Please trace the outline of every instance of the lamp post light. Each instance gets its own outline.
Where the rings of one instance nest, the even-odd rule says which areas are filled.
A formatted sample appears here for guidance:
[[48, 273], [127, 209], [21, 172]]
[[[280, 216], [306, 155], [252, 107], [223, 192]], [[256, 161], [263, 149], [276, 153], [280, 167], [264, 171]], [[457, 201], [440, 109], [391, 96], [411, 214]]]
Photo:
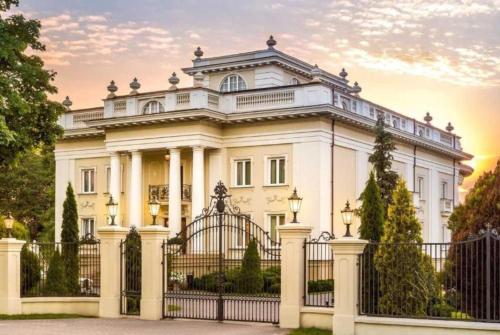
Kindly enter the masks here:
[[342, 237], [352, 237], [351, 233], [350, 232], [350, 226], [352, 223], [354, 210], [351, 209], [349, 201], [347, 201], [345, 207], [341, 212], [343, 222], [346, 226], [346, 234]]
[[12, 231], [14, 220], [14, 219], [11, 214], [11, 212], [8, 212], [7, 216], [4, 220], [5, 226], [7, 230], [8, 234], [8, 238], [12, 238]]
[[298, 196], [296, 187], [292, 194], [289, 198], [288, 198], [290, 210], [293, 214], [293, 221], [290, 223], [298, 223], [297, 218], [297, 214], [299, 211], [301, 206], [302, 198]]
[[116, 225], [115, 220], [115, 218], [117, 214], [118, 207], [118, 203], [114, 201], [113, 197], [111, 195], [107, 204], [106, 204], [108, 212], [108, 214], [111, 218], [111, 222], [110, 224], [111, 226], [115, 226]]
[[150, 200], [148, 204], [150, 213], [153, 218], [153, 222], [152, 225], [156, 225], [156, 218], [159, 212], [160, 206], [160, 202], [157, 200], [156, 196], [153, 196], [152, 200]]

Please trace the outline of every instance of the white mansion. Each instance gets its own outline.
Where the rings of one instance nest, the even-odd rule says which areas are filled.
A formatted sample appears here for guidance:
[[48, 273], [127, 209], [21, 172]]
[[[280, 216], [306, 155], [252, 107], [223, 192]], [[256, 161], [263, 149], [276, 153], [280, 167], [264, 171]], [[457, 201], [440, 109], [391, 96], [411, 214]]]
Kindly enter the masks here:
[[[298, 220], [314, 227], [313, 236], [327, 230], [339, 236], [345, 232], [340, 213], [347, 200], [359, 206], [358, 200], [370, 172], [368, 157], [372, 151], [374, 138], [372, 130], [378, 114], [383, 114], [389, 129], [398, 142], [393, 167], [407, 182], [409, 189], [415, 193], [414, 202], [423, 225], [424, 240], [436, 242], [450, 239], [445, 222], [458, 201], [458, 185], [472, 170], [460, 162], [473, 157], [461, 150], [460, 137], [454, 134], [450, 123], [444, 131], [431, 124], [432, 118], [427, 114], [423, 123], [361, 98], [361, 87], [356, 83], [350, 85], [344, 68], [337, 76], [275, 49], [276, 41], [270, 36], [266, 49], [216, 57], [206, 58], [200, 48], [195, 49], [193, 65], [181, 70], [193, 77], [193, 87], [177, 88], [179, 80], [174, 73], [170, 79], [171, 88], [152, 92], [139, 92], [140, 85], [136, 78], [130, 83], [131, 93], [116, 94], [118, 88], [113, 81], [108, 87], [109, 94], [101, 107], [77, 110], [70, 110], [71, 102], [68, 98], [63, 102], [68, 111], [59, 119], [66, 132], [56, 145], [56, 240], [60, 239], [63, 203], [68, 182], [73, 184], [77, 198], [82, 234], [94, 232], [98, 226], [107, 224], [106, 202], [111, 194], [119, 203], [116, 221], [123, 226], [140, 226], [150, 224], [152, 220], [148, 208], [148, 200], [155, 195], [161, 202], [159, 221], [176, 233], [198, 215], [206, 205], [217, 181], [222, 180], [227, 186], [233, 202], [275, 238], [277, 225], [291, 219], [287, 200], [295, 186], [303, 200]], [[358, 221], [352, 231], [357, 232]]]

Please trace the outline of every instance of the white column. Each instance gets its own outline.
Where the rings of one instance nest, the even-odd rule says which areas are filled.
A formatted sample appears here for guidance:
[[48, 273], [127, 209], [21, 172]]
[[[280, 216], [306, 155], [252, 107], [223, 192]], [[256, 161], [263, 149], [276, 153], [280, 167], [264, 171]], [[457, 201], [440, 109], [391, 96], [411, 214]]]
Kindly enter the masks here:
[[20, 291], [21, 283], [20, 266], [21, 250], [26, 241], [23, 241], [12, 238], [4, 238], [0, 240], [0, 314], [5, 314], [10, 315], [22, 313], [21, 293]]
[[204, 147], [193, 147], [193, 159], [192, 182], [192, 221], [197, 216], [201, 214], [203, 208], [205, 203], [204, 176]]
[[142, 152], [138, 151], [132, 151], [130, 181], [130, 191], [128, 192], [129, 206], [129, 213], [128, 218], [129, 222], [129, 226], [134, 226], [139, 227], [143, 225], [143, 217], [142, 213], [143, 207], [143, 187], [142, 183], [143, 179], [142, 172]]
[[440, 198], [440, 191], [439, 172], [434, 168], [430, 169], [429, 191], [429, 213], [428, 218], [429, 236], [429, 240], [423, 242], [440, 242], [441, 230]]
[[114, 201], [118, 203], [118, 207], [117, 214], [115, 218], [115, 223], [120, 226], [122, 224], [120, 212], [121, 203], [121, 166], [120, 157], [119, 153], [115, 152], [111, 153], [110, 160], [110, 195], [113, 197]]
[[169, 220], [168, 219], [170, 231], [174, 234], [180, 232], [181, 228], [181, 204], [181, 183], [180, 170], [181, 166], [180, 157], [180, 148], [171, 148], [170, 151], [169, 182], [169, 206], [168, 210]]

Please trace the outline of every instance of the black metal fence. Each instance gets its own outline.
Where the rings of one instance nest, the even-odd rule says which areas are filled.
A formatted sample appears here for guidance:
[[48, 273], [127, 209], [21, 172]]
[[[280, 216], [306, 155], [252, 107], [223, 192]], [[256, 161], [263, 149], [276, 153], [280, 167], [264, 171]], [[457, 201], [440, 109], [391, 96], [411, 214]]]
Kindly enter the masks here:
[[120, 264], [120, 290], [121, 294], [120, 301], [120, 313], [124, 315], [140, 315], [141, 286], [142, 256], [142, 246], [141, 238], [135, 227], [132, 227], [127, 235], [125, 240], [121, 241], [120, 246], [121, 259]]
[[327, 232], [322, 232], [318, 238], [304, 241], [304, 306], [329, 307], [333, 307], [334, 303], [333, 291], [334, 287], [333, 266], [333, 253], [329, 241], [335, 237]]
[[465, 241], [446, 243], [396, 244], [369, 243], [360, 257], [359, 304], [359, 313], [368, 315], [379, 316], [493, 322], [500, 322], [500, 237], [496, 230], [486, 230], [470, 237]]
[[100, 296], [100, 242], [92, 236], [88, 236], [77, 242], [73, 243], [51, 242], [29, 242], [24, 245], [21, 254], [21, 297], [62, 296]]

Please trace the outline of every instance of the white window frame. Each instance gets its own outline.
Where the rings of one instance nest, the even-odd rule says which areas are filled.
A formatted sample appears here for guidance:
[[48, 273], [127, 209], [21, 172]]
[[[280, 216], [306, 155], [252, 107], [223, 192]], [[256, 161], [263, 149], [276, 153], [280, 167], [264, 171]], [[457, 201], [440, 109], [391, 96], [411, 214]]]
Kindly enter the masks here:
[[275, 238], [272, 238], [273, 233], [272, 230], [272, 217], [283, 217], [283, 224], [286, 224], [287, 217], [285, 212], [269, 212], [265, 214], [266, 216], [266, 229], [269, 233], [269, 237], [275, 242], [279, 243], [279, 232], [278, 228], [280, 225], [279, 221], [277, 221], [277, 226], [274, 228], [276, 229]]
[[[248, 89], [248, 86], [246, 82], [242, 76], [236, 73], [231, 73], [233, 74], [229, 74], [222, 79], [219, 86], [219, 91], [222, 92], [235, 92], [242, 91]], [[236, 78], [236, 87], [235, 89], [231, 89], [231, 78]], [[225, 84], [227, 79], [227, 89], [224, 89]], [[242, 87], [240, 87], [241, 82], [240, 84], [239, 78], [240, 78], [242, 83]]]
[[423, 176], [418, 176], [417, 179], [417, 192], [419, 196], [419, 200], [424, 200], [425, 186], [425, 180]]
[[[288, 156], [284, 154], [282, 155], [269, 155], [265, 156], [265, 174], [264, 172], [265, 180], [264, 185], [267, 186], [286, 186], [288, 182]], [[271, 161], [274, 160], [278, 160], [280, 159], [284, 159], [284, 174], [285, 174], [283, 183], [278, 182], [280, 178], [279, 171], [279, 166], [277, 166], [277, 172], [276, 183], [271, 183]]]
[[441, 199], [449, 199], [447, 198], [448, 190], [448, 181], [444, 180], [442, 180], [441, 183]]
[[[81, 167], [80, 170], [80, 193], [85, 194], [95, 194], [96, 192], [97, 184], [96, 186], [97, 176], [97, 168], [95, 167]], [[85, 172], [87, 172], [88, 171], [93, 171], [93, 188], [88, 190], [85, 190]]]
[[[242, 157], [240, 158], [233, 158], [231, 159], [232, 171], [232, 184], [231, 186], [236, 188], [253, 187], [253, 181], [252, 183], [253, 177], [253, 159], [250, 157]], [[243, 164], [243, 182], [242, 184], [238, 184], [238, 163], [242, 163], [240, 162], [250, 162], [250, 180], [248, 184], [247, 184], [245, 179], [246, 171], [246, 166], [247, 165]]]
[[299, 79], [295, 77], [292, 77], [289, 82], [290, 85], [299, 85], [300, 83]]
[[[234, 229], [231, 246], [232, 249], [246, 249], [248, 243], [246, 231], [246, 227], [242, 227], [242, 229]], [[244, 216], [248, 218], [246, 219], [241, 219], [243, 220], [237, 222], [238, 225], [240, 222], [244, 224], [248, 222], [251, 226], [252, 218], [251, 214], [241, 214], [241, 216]], [[238, 244], [237, 241], [238, 241], [239, 233], [243, 233], [241, 241], [242, 241], [242, 244]]]
[[[147, 115], [163, 113], [165, 110], [164, 105], [158, 100], [149, 100], [143, 105], [142, 109], [142, 113], [143, 115]], [[154, 103], [156, 103], [156, 107], [155, 110], [152, 110], [151, 107]], [[147, 109], [146, 111], [146, 107], [148, 107]]]
[[80, 218], [80, 224], [79, 231], [80, 235], [82, 238], [86, 236], [86, 234], [89, 234], [83, 229], [84, 227], [84, 222], [87, 220], [92, 220], [92, 228], [90, 234], [93, 236], [95, 236], [96, 228], [96, 217], [94, 216], [84, 216]]

